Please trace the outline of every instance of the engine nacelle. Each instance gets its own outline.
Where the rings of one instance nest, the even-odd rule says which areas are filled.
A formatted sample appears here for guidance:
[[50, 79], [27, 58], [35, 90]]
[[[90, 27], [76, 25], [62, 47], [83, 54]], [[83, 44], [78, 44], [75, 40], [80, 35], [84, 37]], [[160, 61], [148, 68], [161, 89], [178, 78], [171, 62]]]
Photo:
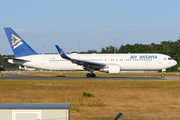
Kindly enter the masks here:
[[120, 66], [118, 65], [109, 65], [109, 66], [99, 70], [101, 71], [99, 72], [105, 72], [111, 74], [119, 74], [120, 72]]
[[23, 64], [24, 62], [16, 60], [10, 59], [8, 59], [8, 62], [12, 64], [24, 65]]

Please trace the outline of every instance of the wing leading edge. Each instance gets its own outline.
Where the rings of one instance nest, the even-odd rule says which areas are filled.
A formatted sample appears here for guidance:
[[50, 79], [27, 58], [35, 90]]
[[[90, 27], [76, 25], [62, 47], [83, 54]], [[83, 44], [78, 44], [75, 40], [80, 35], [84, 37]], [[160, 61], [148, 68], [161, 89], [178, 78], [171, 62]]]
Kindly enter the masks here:
[[88, 61], [77, 59], [71, 58], [66, 55], [64, 51], [60, 48], [59, 47], [58, 45], [55, 45], [58, 51], [58, 52], [62, 58], [66, 59], [72, 62], [73, 63], [78, 64], [76, 65], [80, 65], [84, 67], [84, 69], [93, 69], [98, 70], [105, 67], [107, 65], [103, 63], [100, 63]]

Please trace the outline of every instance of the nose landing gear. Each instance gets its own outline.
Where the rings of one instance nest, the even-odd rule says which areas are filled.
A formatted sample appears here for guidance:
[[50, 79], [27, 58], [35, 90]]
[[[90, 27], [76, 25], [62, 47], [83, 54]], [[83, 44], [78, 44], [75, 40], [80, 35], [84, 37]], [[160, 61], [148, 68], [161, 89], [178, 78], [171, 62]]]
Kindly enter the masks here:
[[165, 77], [164, 72], [165, 74], [166, 69], [162, 69], [162, 72], [161, 77]]
[[165, 77], [164, 73], [163, 75], [162, 73], [161, 77]]

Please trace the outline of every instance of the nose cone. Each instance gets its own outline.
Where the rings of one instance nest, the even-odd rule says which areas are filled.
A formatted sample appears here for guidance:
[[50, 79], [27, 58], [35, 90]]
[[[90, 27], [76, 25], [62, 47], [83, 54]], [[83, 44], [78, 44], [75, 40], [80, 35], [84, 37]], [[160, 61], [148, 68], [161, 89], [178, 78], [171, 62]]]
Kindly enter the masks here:
[[175, 66], [177, 63], [174, 59], [172, 62], [172, 66]]

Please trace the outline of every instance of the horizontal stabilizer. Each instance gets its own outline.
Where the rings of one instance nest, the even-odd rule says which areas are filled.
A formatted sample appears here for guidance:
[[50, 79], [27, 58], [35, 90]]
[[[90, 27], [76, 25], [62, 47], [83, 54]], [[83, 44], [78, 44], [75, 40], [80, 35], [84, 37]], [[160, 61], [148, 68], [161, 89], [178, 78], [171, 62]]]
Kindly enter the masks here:
[[16, 58], [11, 58], [5, 57], [3, 58], [8, 59], [15, 60], [21, 62], [32, 62], [29, 60], [20, 59]]

